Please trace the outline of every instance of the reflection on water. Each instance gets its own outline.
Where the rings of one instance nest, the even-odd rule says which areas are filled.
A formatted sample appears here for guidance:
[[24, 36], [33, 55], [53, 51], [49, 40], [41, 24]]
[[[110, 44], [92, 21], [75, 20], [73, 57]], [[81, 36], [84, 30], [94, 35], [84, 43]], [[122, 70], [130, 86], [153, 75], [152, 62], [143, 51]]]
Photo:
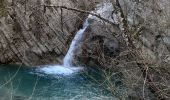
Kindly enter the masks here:
[[109, 100], [115, 100], [114, 96], [108, 91], [100, 84], [99, 85], [100, 81], [103, 81], [102, 77], [99, 71], [97, 71], [97, 72], [93, 70], [87, 71], [80, 73], [74, 74], [70, 76], [52, 75], [47, 75], [42, 73], [36, 72], [36, 70], [32, 68], [33, 69], [14, 66], [11, 65], [9, 66], [0, 65], [0, 95], [1, 99], [0, 100], [10, 100], [10, 98], [12, 98], [11, 100], [23, 100], [27, 99], [34, 100], [104, 100], [102, 99]]

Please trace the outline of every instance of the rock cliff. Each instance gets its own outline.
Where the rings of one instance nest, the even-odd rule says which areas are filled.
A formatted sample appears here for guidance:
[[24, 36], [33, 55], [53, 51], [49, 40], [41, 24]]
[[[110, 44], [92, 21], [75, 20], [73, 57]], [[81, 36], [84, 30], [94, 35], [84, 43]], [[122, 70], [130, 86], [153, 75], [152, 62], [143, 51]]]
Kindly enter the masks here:
[[[113, 6], [109, 8], [109, 4], [107, 4], [108, 9], [104, 12], [100, 11], [102, 12], [101, 16], [103, 16], [114, 23], [115, 26], [109, 24], [104, 21], [97, 19], [92, 20], [90, 27], [85, 31], [87, 32], [85, 37], [83, 46], [76, 56], [79, 62], [89, 66], [100, 66], [105, 68], [109, 70], [112, 74], [105, 77], [111, 77], [116, 73], [121, 73], [124, 81], [128, 88], [128, 95], [131, 100], [146, 99], [150, 100], [151, 99], [169, 99], [169, 89], [168, 89], [170, 81], [169, 73], [170, 69], [170, 40], [169, 36], [170, 32], [170, 24], [169, 26], [170, 18], [170, 0], [110, 0]], [[110, 89], [111, 91], [115, 89]], [[119, 1], [119, 3], [115, 2]]]
[[62, 59], [66, 52], [68, 48], [72, 38], [74, 37], [75, 33], [81, 26], [86, 15], [87, 14], [71, 11], [65, 9], [61, 9], [53, 6], [64, 6], [68, 7], [73, 8], [88, 10], [92, 9], [92, 5], [95, 5], [96, 2], [90, 2], [87, 0], [80, 1], [74, 0], [1, 0], [0, 5], [0, 63], [15, 63], [17, 64], [22, 63], [26, 65], [33, 65], [50, 64], [54, 64], [61, 63]]
[[[77, 50], [75, 57], [76, 58], [75, 63], [83, 64], [91, 66], [97, 65], [106, 68], [110, 71], [114, 70], [116, 73], [120, 72], [124, 78], [124, 82], [133, 92], [128, 92], [129, 98], [133, 98], [134, 100], [141, 99], [147, 99], [149, 100], [153, 97], [161, 99], [169, 99], [169, 89], [170, 79], [169, 75], [170, 67], [169, 68], [170, 60], [170, 0], [104, 0], [106, 2], [100, 5], [104, 7], [98, 7], [97, 3], [103, 1], [97, 0], [98, 1], [92, 0], [1, 0], [0, 3], [0, 63], [22, 63], [26, 65], [56, 64], [61, 63], [63, 58], [67, 51], [70, 43], [75, 34], [82, 26], [84, 20], [88, 14], [75, 11], [70, 11], [56, 6], [63, 6], [79, 9], [86, 11], [95, 11], [92, 13], [100, 13], [99, 17], [103, 17], [115, 25], [110, 24], [105, 21], [98, 18], [93, 18], [90, 20], [90, 25], [87, 29], [82, 43], [82, 47]], [[115, 2], [119, 1], [119, 3]]]

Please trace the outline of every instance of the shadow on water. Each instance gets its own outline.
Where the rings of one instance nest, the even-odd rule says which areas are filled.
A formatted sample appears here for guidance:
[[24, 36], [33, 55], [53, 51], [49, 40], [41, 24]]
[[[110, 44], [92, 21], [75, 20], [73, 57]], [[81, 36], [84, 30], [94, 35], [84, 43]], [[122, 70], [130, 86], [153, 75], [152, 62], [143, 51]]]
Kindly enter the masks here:
[[0, 94], [1, 98], [4, 98], [1, 100], [10, 100], [9, 98], [13, 98], [12, 100], [23, 100], [27, 99], [34, 100], [85, 100], [89, 99], [92, 100], [100, 100], [104, 99], [109, 100], [116, 100], [116, 99], [112, 94], [112, 93], [106, 90], [101, 84], [104, 80], [104, 78], [101, 73], [102, 73], [102, 71], [94, 69], [90, 69], [83, 72], [82, 72], [68, 76], [54, 75], [49, 75], [37, 72], [36, 72], [35, 68], [19, 67], [15, 65], [0, 65]]

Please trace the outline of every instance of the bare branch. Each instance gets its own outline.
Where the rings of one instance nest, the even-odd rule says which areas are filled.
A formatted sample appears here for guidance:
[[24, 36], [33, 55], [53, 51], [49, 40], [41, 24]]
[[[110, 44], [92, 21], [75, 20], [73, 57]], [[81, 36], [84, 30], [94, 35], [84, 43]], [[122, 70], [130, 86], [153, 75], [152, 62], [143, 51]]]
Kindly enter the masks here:
[[64, 9], [78, 12], [83, 13], [89, 14], [98, 18], [112, 25], [113, 26], [119, 27], [117, 26], [119, 25], [117, 25], [111, 21], [109, 21], [109, 20], [104, 18], [97, 14], [93, 13], [92, 12], [79, 9], [66, 7], [67, 6], [61, 6], [47, 5], [42, 5], [45, 7], [51, 7], [58, 8], [62, 9], [60, 8]]

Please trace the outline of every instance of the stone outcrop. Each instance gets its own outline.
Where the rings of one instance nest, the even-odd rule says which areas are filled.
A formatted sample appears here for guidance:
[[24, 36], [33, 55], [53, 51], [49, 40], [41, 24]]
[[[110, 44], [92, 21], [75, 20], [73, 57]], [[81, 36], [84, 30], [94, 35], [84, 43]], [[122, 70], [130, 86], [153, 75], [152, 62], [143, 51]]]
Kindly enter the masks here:
[[[119, 33], [120, 31], [117, 27], [113, 27], [110, 25], [106, 25], [108, 26], [103, 25], [102, 23], [97, 21], [93, 21], [88, 28], [85, 33], [85, 36], [83, 42], [82, 41], [83, 45], [82, 48], [76, 52], [77, 54], [76, 53], [77, 60], [75, 61], [78, 61], [83, 64], [89, 66], [97, 66], [104, 67], [105, 63], [112, 57], [112, 58], [116, 57], [119, 53], [119, 45], [118, 41], [114, 36], [112, 33]], [[106, 30], [107, 28], [112, 29], [110, 30]]]
[[[137, 43], [139, 47], [142, 47], [145, 59], [156, 61], [167, 62], [170, 55], [169, 54], [170, 49], [169, 48], [169, 39], [170, 29], [169, 24], [170, 18], [170, 11], [169, 7], [170, 5], [170, 1], [168, 0], [161, 0], [163, 1], [156, 0], [142, 1], [134, 0], [136, 1], [127, 0], [124, 2], [122, 2], [122, 6], [124, 10], [128, 17], [127, 17], [129, 25], [129, 26], [134, 34], [135, 32], [135, 36], [138, 36], [138, 39], [136, 40], [140, 41]], [[140, 27], [141, 29], [136, 35], [135, 31], [139, 29]]]
[[[169, 79], [170, 79], [169, 75], [170, 67], [169, 68], [170, 63], [169, 58], [170, 54], [169, 43], [170, 25], [169, 27], [170, 17], [170, 1], [168, 0], [119, 0], [120, 4], [126, 20], [128, 22], [124, 24], [126, 24], [128, 28], [128, 32], [132, 37], [133, 43], [135, 47], [136, 48], [129, 53], [131, 56], [123, 60], [118, 59], [121, 63], [118, 65], [119, 70], [123, 70], [128, 71], [123, 73], [125, 78], [125, 82], [127, 82], [128, 86], [129, 87], [135, 91], [136, 92], [131, 94], [135, 95], [134, 94], [139, 98], [144, 99], [169, 99], [169, 89], [165, 91], [162, 91], [169, 87], [168, 83], [170, 83]], [[166, 85], [163, 85], [166, 80]], [[132, 84], [136, 84], [133, 87]], [[155, 98], [153, 98], [153, 94]], [[147, 91], [149, 90], [150, 92]]]
[[[112, 0], [111, 3], [103, 3], [103, 8], [100, 9], [100, 6], [95, 6], [96, 1], [92, 2], [94, 0], [1, 0], [0, 3], [0, 63], [22, 63], [26, 65], [35, 65], [61, 63], [63, 58], [76, 31], [80, 29], [87, 14], [57, 8], [51, 6], [63, 5], [68, 7], [87, 10], [89, 11], [94, 10], [94, 13], [99, 13], [103, 17], [112, 22], [115, 23], [115, 26], [109, 24], [97, 18], [90, 19], [90, 25], [87, 29], [81, 47], [76, 53], [75, 58], [75, 64], [83, 64], [91, 66], [100, 66], [110, 68], [121, 72], [127, 87], [129, 87], [132, 95], [128, 96], [134, 100], [141, 99], [150, 99], [153, 97], [165, 98], [168, 100], [169, 90], [170, 79], [169, 75], [170, 67], [169, 68], [170, 60], [170, 0]], [[131, 36], [132, 42], [136, 49], [130, 49], [126, 44], [126, 37], [121, 35], [127, 30], [122, 29], [125, 24], [128, 31], [127, 33]], [[119, 1], [120, 3], [121, 9], [115, 3], [115, 1]], [[119, 15], [122, 9], [124, 17]], [[50, 5], [51, 7], [43, 6], [45, 5]], [[96, 11], [92, 8], [96, 7]], [[142, 92], [146, 92], [142, 96]]]
[[[135, 100], [140, 99], [165, 99], [169, 100], [169, 89], [168, 89], [170, 81], [169, 73], [170, 69], [169, 64], [170, 66], [170, 40], [169, 36], [170, 32], [170, 28], [169, 24], [170, 20], [170, 1], [168, 0], [111, 0], [114, 6], [108, 9], [104, 12], [102, 12], [104, 16], [109, 20], [113, 22], [120, 27], [114, 27], [105, 22], [98, 19], [92, 20], [90, 27], [85, 31], [87, 32], [85, 38], [83, 42], [84, 43], [82, 49], [77, 53], [76, 57], [80, 62], [75, 63], [82, 63], [89, 66], [98, 66], [103, 67], [107, 69], [110, 68], [115, 70], [117, 72], [110, 72], [113, 73], [117, 73], [119, 72], [123, 74], [124, 80], [129, 90], [127, 94], [131, 98]], [[132, 48], [126, 45], [126, 39], [122, 36], [125, 31], [131, 36], [131, 42], [134, 47]], [[119, 1], [121, 8], [117, 7], [114, 1]], [[124, 17], [119, 14], [122, 9]], [[123, 28], [125, 24], [127, 29]]]
[[[100, 19], [95, 16], [89, 15], [88, 18], [89, 24], [90, 24], [88, 28], [86, 30], [84, 34], [84, 39], [80, 45], [80, 48], [77, 51], [75, 55], [75, 63], [82, 64], [86, 66], [97, 66], [104, 67], [106, 62], [112, 57], [114, 57], [118, 55], [119, 53], [119, 43], [118, 39], [116, 39], [115, 35], [117, 34], [121, 34], [120, 31], [119, 27], [118, 27], [115, 25], [112, 26], [111, 24]], [[96, 9], [91, 13], [95, 13], [99, 15], [103, 18], [113, 23], [114, 23], [112, 19], [112, 14], [113, 8], [112, 3], [106, 2], [96, 5]], [[81, 47], [81, 44], [82, 45], [84, 46]]]
[[[92, 9], [92, 6], [97, 2], [90, 2], [87, 0], [80, 1], [74, 0], [1, 0], [0, 5], [0, 64], [5, 63], [9, 64], [10, 63], [30, 65], [53, 64], [61, 63], [63, 57], [66, 53], [72, 38], [74, 37], [75, 33], [81, 26], [86, 15], [86, 14], [53, 7], [54, 6], [62, 5], [67, 7], [81, 9], [88, 10]], [[46, 7], [45, 5], [50, 6], [52, 7]]]

